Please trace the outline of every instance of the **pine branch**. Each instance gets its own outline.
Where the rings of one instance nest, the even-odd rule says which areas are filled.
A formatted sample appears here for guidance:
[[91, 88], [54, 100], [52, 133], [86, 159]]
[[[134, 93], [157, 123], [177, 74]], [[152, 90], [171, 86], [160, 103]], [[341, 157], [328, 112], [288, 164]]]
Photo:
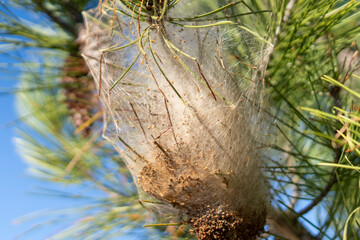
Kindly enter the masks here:
[[[282, 208], [272, 209], [268, 221], [270, 232], [288, 239], [310, 240], [321, 238], [312, 235], [299, 218], [314, 209], [325, 209], [326, 204], [332, 204], [329, 208], [329, 219], [315, 225], [320, 235], [326, 235], [328, 229], [340, 237], [346, 217], [343, 213], [348, 213], [360, 202], [355, 198], [343, 199], [346, 193], [334, 190], [335, 196], [329, 194], [339, 182], [338, 176], [339, 168], [328, 169], [318, 168], [317, 163], [324, 162], [324, 156], [335, 155], [332, 164], [342, 163], [342, 154], [348, 146], [335, 147], [331, 145], [333, 130], [342, 123], [336, 117], [309, 120], [298, 107], [316, 107], [316, 111], [323, 111], [330, 116], [331, 102], [337, 107], [346, 109], [340, 98], [340, 88], [336, 84], [327, 89], [327, 85], [319, 80], [321, 76], [330, 72], [337, 78], [340, 74], [325, 51], [334, 52], [334, 56], [359, 34], [359, 28], [353, 25], [358, 22], [358, 14], [341, 21], [346, 14], [350, 15], [357, 5], [352, 1], [340, 7], [343, 1], [307, 0], [302, 1], [292, 0], [284, 1], [278, 5], [278, 1], [268, 0], [267, 1], [238, 1], [239, 7], [226, 11], [218, 11], [206, 13], [206, 19], [202, 18], [204, 14], [182, 18], [188, 21], [197, 20], [196, 24], [210, 20], [233, 20], [240, 23], [250, 19], [249, 13], [259, 13], [259, 23], [249, 22], [247, 30], [254, 28], [244, 34], [226, 36], [237, 53], [243, 51], [245, 56], [249, 56], [250, 64], [243, 62], [247, 67], [252, 66], [252, 60], [264, 57], [250, 44], [268, 34], [274, 36], [275, 48], [271, 49], [272, 61], [268, 69], [271, 95], [273, 108], [277, 114], [273, 114], [279, 125], [287, 126], [285, 131], [281, 129], [280, 140], [284, 139], [287, 145], [282, 153], [276, 152], [274, 162], [280, 170], [270, 172], [277, 181], [273, 181], [275, 200], [283, 194], [289, 201], [306, 198], [309, 204], [296, 213], [293, 205], [286, 210]], [[117, 154], [102, 141], [86, 142], [87, 133], [82, 137], [75, 134], [67, 121], [69, 114], [64, 102], [73, 103], [71, 97], [64, 101], [64, 95], [74, 95], [75, 88], [68, 89], [67, 94], [57, 95], [58, 87], [48, 88], [42, 87], [54, 85], [54, 79], [59, 79], [63, 75], [75, 80], [86, 75], [76, 76], [71, 75], [75, 67], [70, 61], [68, 67], [62, 67], [69, 75], [57, 71], [50, 76], [45, 74], [24, 75], [27, 79], [22, 80], [31, 91], [18, 92], [22, 97], [22, 103], [27, 107], [25, 112], [26, 120], [32, 129], [38, 132], [42, 139], [23, 133], [21, 145], [24, 154], [39, 177], [52, 181], [85, 184], [89, 182], [108, 195], [101, 204], [105, 208], [97, 215], [98, 221], [86, 220], [82, 225], [72, 226], [64, 232], [70, 236], [75, 232], [81, 237], [94, 235], [100, 231], [107, 233], [114, 229], [120, 229], [124, 226], [139, 226], [143, 219], [138, 213], [145, 214], [139, 204], [133, 204], [138, 198], [132, 184], [118, 179], [130, 179], [129, 173], [120, 159], [110, 159]], [[38, 10], [46, 14], [52, 22], [71, 35], [70, 47], [56, 47], [72, 57], [77, 56], [79, 48], [72, 49], [71, 41], [77, 37], [78, 32], [75, 23], [83, 21], [79, 15], [85, 1], [76, 1], [76, 8], [73, 1], [64, 2], [37, 0], [31, 0], [36, 6]], [[120, 0], [126, 7], [122, 9], [110, 9], [113, 5], [108, 5], [108, 13], [119, 11], [130, 16], [141, 14], [145, 16], [134, 19], [152, 23], [160, 19], [174, 21], [181, 18], [169, 18], [165, 13], [166, 9], [161, 4], [155, 12], [151, 8], [141, 8], [141, 0], [132, 1]], [[36, 32], [22, 24], [10, 29], [12, 36], [24, 36], [36, 42], [13, 42], [19, 46], [37, 46], [46, 49], [52, 46], [41, 31]], [[356, 150], [358, 129], [354, 129], [358, 120], [353, 120], [352, 129], [347, 121], [348, 142], [355, 144], [348, 155], [350, 167], [357, 168], [358, 158]], [[203, 10], [211, 5], [219, 7], [224, 1], [202, 0], [193, 3]], [[325, 48], [324, 35], [334, 36], [334, 48]], [[273, 12], [273, 16], [279, 16], [275, 23], [264, 13], [269, 12], [261, 5], [265, 2]], [[355, 174], [350, 174], [340, 181], [346, 185], [357, 180]], [[110, 26], [121, 25], [119, 19], [113, 18]], [[179, 1], [165, 1], [170, 3], [169, 8], [174, 8]], [[50, 72], [55, 69], [50, 64], [42, 67]], [[246, 42], [247, 46], [242, 50], [239, 46], [241, 41]], [[296, 187], [298, 195], [294, 196], [289, 193]], [[64, 41], [55, 41], [55, 46], [62, 46]], [[356, 113], [350, 111], [343, 113], [344, 117]], [[145, 36], [140, 45], [147, 45]], [[136, 105], [130, 107], [136, 115]], [[158, 52], [152, 51], [153, 56], [159, 56]], [[234, 54], [233, 59], [243, 59]], [[234, 60], [233, 65], [237, 66], [239, 61]], [[347, 31], [347, 25], [354, 27]], [[31, 85], [36, 81], [40, 86]], [[267, 32], [271, 24], [271, 33]], [[287, 156], [285, 160], [281, 159], [283, 155]], [[32, 72], [40, 71], [32, 68]], [[136, 116], [139, 123], [141, 117]]]
[[54, 23], [58, 24], [61, 28], [69, 33], [75, 38], [77, 37], [77, 31], [76, 26], [69, 23], [63, 19], [62, 19], [54, 14], [54, 12], [53, 12], [44, 6], [44, 2], [41, 0], [32, 0], [39, 10], [47, 15]]
[[[320, 203], [327, 195], [330, 191], [333, 185], [337, 183], [336, 171], [337, 171], [335, 167], [332, 171], [331, 175], [328, 182], [321, 193], [307, 206], [302, 209], [299, 213], [299, 217], [309, 212], [310, 211]], [[335, 107], [340, 108], [341, 108], [341, 104], [340, 93], [341, 88], [338, 86], [331, 85], [333, 86], [330, 86], [330, 91], [329, 91], [332, 98], [333, 98]], [[342, 149], [341, 147], [336, 149], [336, 154], [335, 158], [333, 162], [335, 164], [339, 163], [343, 154]], [[336, 134], [337, 133], [335, 129], [334, 134]]]

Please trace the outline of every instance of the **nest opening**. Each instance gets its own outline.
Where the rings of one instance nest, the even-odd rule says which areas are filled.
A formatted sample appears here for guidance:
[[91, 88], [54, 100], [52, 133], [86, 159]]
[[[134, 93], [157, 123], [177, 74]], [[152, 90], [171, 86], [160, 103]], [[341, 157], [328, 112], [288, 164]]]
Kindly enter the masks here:
[[[266, 206], [257, 206], [254, 208], [243, 206], [234, 206], [228, 195], [232, 190], [224, 181], [223, 176], [206, 170], [202, 171], [195, 166], [185, 166], [177, 159], [173, 159], [170, 162], [160, 158], [155, 162], [150, 162], [144, 166], [138, 175], [138, 182], [145, 192], [171, 205], [174, 209], [178, 210], [184, 221], [192, 226], [198, 239], [210, 240], [215, 239], [231, 240], [236, 239], [243, 239], [250, 240], [255, 239], [263, 232], [266, 219]], [[231, 181], [231, 175], [229, 175], [229, 181]]]

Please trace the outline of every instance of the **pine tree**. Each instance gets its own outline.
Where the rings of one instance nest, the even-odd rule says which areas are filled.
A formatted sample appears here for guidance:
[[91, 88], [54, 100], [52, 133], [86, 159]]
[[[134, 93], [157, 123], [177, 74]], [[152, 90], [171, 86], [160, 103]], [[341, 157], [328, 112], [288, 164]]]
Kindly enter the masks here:
[[[99, 1], [102, 16], [87, 14], [88, 18], [106, 24], [108, 30], [96, 34], [90, 41], [112, 40], [122, 16], [134, 19], [134, 28], [140, 22], [150, 23], [169, 22], [185, 28], [189, 25], [204, 26], [208, 29], [221, 25], [229, 25], [225, 35], [227, 48], [232, 54], [227, 60], [217, 44], [208, 47], [220, 50], [216, 60], [221, 64], [228, 63], [233, 64], [230, 75], [238, 74], [242, 78], [257, 79], [262, 83], [261, 96], [266, 96], [260, 101], [252, 103], [264, 115], [271, 124], [270, 130], [252, 129], [268, 135], [259, 142], [263, 160], [261, 168], [268, 182], [271, 204], [267, 211], [267, 227], [261, 237], [280, 239], [360, 239], [357, 219], [359, 207], [358, 187], [359, 135], [359, 110], [360, 84], [358, 71], [359, 9], [360, 2], [335, 0], [239, 1], [239, 2], [204, 0], [194, 2], [176, 19], [168, 17], [167, 12], [183, 1], [134, 1], [119, 1], [118, 6], [111, 1]], [[13, 57], [18, 64], [8, 65], [8, 70], [18, 70], [22, 72], [17, 91], [20, 117], [28, 126], [20, 131], [17, 143], [34, 174], [47, 181], [90, 187], [101, 192], [100, 197], [89, 198], [89, 206], [71, 209], [69, 217], [79, 219], [76, 223], [54, 235], [54, 239], [112, 239], [131, 228], [136, 229], [146, 224], [153, 215], [147, 206], [160, 204], [159, 199], [140, 199], [124, 161], [107, 141], [101, 137], [103, 121], [106, 125], [108, 120], [101, 117], [103, 111], [95, 87], [101, 90], [88, 73], [89, 69], [112, 71], [108, 64], [113, 57], [125, 51], [109, 45], [104, 54], [95, 59], [100, 66], [86, 66], [80, 55], [82, 50], [86, 58], [84, 22], [81, 12], [91, 5], [90, 1], [14, 0], [9, 3], [1, 3], [1, 42], [5, 50], [1, 53]], [[159, 215], [147, 229], [155, 238], [193, 238], [191, 226], [174, 215]], [[49, 20], [46, 24], [30, 23], [12, 14], [11, 7], [21, 5]], [[15, 55], [21, 49], [32, 50], [39, 61], [19, 60]], [[122, 80], [125, 72], [130, 71], [131, 58], [118, 74]], [[129, 44], [130, 48], [144, 47], [136, 42]], [[146, 43], [145, 33], [139, 31], [141, 41]], [[241, 28], [240, 34], [230, 27]], [[156, 60], [157, 51], [150, 51]], [[259, 43], [272, 47], [260, 48]], [[213, 97], [219, 97], [215, 91], [211, 92]], [[208, 73], [203, 68], [199, 74]], [[197, 229], [197, 237], [202, 237]]]

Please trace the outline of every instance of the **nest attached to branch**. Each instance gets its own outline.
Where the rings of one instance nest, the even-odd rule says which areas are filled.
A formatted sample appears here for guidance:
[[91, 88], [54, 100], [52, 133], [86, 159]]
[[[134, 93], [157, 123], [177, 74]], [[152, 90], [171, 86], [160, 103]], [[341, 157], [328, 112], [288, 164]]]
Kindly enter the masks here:
[[[155, 21], [149, 21], [141, 13], [138, 17], [124, 13], [128, 6], [121, 4], [109, 3], [100, 9], [85, 13], [88, 35], [87, 44], [82, 52], [96, 82], [105, 110], [105, 137], [112, 142], [126, 162], [137, 184], [141, 198], [154, 197], [163, 204], [158, 205], [150, 203], [146, 205], [167, 213], [171, 212], [193, 227], [199, 239], [254, 239], [264, 230], [268, 192], [261, 168], [262, 163], [258, 148], [264, 129], [264, 118], [260, 109], [263, 99], [261, 91], [261, 76], [268, 59], [266, 53], [271, 46], [251, 39], [250, 34], [238, 28], [235, 23], [215, 22], [210, 26], [202, 27], [190, 21], [179, 24], [173, 24], [174, 19], [191, 6], [191, 1], [183, 1], [172, 6], [175, 1], [165, 1], [167, 12], [161, 16], [161, 11], [155, 11], [157, 16], [149, 16]], [[249, 49], [258, 53], [256, 58], [249, 55], [234, 56], [227, 44], [232, 35], [240, 35]], [[245, 67], [240, 68], [233, 62], [237, 57], [247, 62], [257, 71], [250, 71]], [[152, 1], [146, 1], [146, 8], [151, 12], [154, 7]]]

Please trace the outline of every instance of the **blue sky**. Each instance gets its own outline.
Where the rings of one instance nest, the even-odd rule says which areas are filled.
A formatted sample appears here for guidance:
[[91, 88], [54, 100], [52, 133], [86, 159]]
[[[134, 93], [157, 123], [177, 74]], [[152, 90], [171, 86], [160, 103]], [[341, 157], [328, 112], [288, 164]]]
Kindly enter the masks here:
[[[26, 172], [26, 165], [21, 159], [14, 146], [13, 139], [16, 134], [15, 125], [4, 125], [18, 118], [15, 111], [14, 100], [15, 96], [11, 94], [0, 94], [0, 123], [0, 150], [1, 154], [0, 183], [0, 191], [4, 194], [1, 198], [0, 211], [0, 235], [2, 240], [12, 239], [18, 234], [26, 230], [31, 224], [14, 225], [12, 221], [17, 218], [31, 212], [45, 208], [52, 208], [60, 206], [64, 206], [70, 202], [63, 199], [58, 199], [54, 197], [49, 197], [28, 193], [35, 190], [35, 186], [43, 185], [45, 184], [30, 176]], [[5, 73], [2, 73], [1, 85], [1, 89], [14, 87], [15, 83], [13, 79], [4, 78]], [[23, 239], [39, 239], [32, 235], [32, 238], [20, 238]], [[0, 63], [4, 60], [0, 58]]]

